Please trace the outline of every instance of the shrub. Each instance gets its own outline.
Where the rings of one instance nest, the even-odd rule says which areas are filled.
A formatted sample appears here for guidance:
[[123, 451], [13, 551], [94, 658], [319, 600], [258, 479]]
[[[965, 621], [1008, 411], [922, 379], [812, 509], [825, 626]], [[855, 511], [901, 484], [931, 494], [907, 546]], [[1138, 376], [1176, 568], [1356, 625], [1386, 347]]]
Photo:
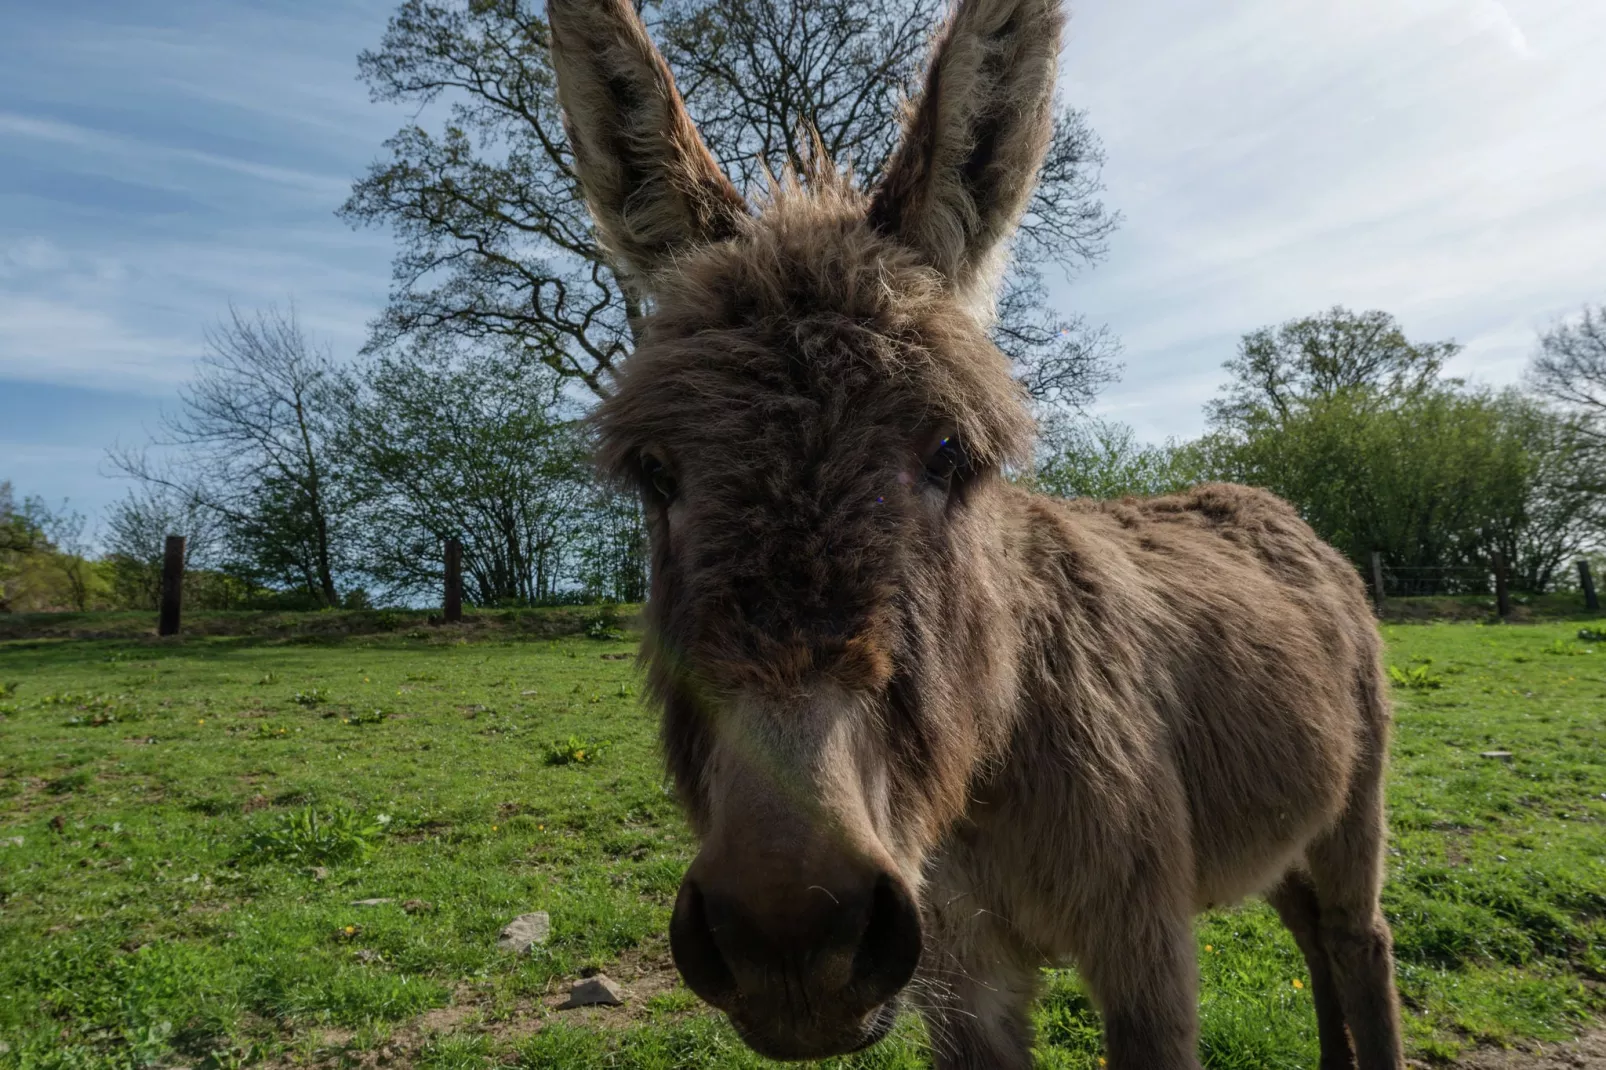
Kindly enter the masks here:
[[617, 606], [609, 603], [599, 606], [582, 617], [585, 633], [588, 638], [603, 640], [615, 640], [623, 638], [623, 634]]

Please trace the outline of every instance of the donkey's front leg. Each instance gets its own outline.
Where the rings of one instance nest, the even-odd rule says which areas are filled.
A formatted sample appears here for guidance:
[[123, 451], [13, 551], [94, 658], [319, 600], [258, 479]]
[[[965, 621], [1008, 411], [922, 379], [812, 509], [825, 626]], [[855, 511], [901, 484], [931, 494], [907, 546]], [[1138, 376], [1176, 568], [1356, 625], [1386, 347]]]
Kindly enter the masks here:
[[1030, 1009], [1036, 993], [1036, 968], [988, 954], [983, 961], [965, 961], [958, 956], [944, 955], [940, 964], [922, 968], [912, 987], [918, 994], [920, 1011], [926, 1023], [932, 1049], [934, 1070], [1028, 1070], [1032, 1067]]
[[1109, 1070], [1197, 1070], [1197, 968], [1191, 918], [1183, 911], [1170, 912], [1137, 905], [1092, 927], [1077, 956], [1079, 970], [1102, 1014]]

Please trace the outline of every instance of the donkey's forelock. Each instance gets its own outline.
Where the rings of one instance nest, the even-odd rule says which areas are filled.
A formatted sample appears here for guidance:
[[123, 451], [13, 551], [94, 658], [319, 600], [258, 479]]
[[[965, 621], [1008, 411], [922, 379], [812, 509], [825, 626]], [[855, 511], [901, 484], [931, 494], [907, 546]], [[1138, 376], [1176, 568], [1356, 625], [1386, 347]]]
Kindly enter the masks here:
[[803, 413], [844, 447], [850, 438], [886, 431], [905, 438], [941, 424], [951, 425], [976, 463], [994, 468], [1026, 459], [1033, 431], [1021, 388], [981, 325], [922, 257], [865, 222], [866, 198], [841, 181], [782, 189], [728, 241], [686, 250], [656, 284], [655, 312], [644, 325], [642, 344], [621, 372], [616, 393], [599, 411], [604, 466], [628, 479], [636, 470], [641, 449], [691, 438], [752, 451], [754, 412], [790, 413], [796, 435], [808, 432], [794, 423]]

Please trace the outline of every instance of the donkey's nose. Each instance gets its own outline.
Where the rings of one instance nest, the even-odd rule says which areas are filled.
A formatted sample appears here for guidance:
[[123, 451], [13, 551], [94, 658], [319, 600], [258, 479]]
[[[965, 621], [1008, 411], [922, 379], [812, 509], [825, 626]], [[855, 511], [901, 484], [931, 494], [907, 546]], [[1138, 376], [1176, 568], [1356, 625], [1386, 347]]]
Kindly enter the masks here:
[[671, 922], [671, 949], [687, 986], [710, 1003], [733, 1014], [745, 1034], [757, 1031], [777, 1037], [776, 1048], [786, 1047], [787, 1021], [833, 1019], [847, 1025], [886, 1003], [910, 981], [920, 958], [922, 939], [919, 912], [902, 880], [890, 872], [873, 871], [824, 883], [811, 883], [805, 878], [756, 891], [743, 885], [743, 872], [714, 874], [694, 868], [682, 882]]

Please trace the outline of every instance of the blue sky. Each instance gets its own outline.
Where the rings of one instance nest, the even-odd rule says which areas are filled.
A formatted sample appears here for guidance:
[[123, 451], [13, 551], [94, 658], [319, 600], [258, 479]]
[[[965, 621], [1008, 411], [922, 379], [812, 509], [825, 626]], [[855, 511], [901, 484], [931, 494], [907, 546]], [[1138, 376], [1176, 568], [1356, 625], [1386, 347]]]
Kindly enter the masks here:
[[[1606, 5], [1596, 0], [1236, 0], [1079, 0], [1074, 9], [1061, 80], [1068, 99], [1087, 108], [1109, 151], [1108, 202], [1127, 216], [1106, 263], [1058, 291], [1059, 299], [1123, 337], [1125, 375], [1097, 407], [1152, 439], [1193, 433], [1240, 333], [1338, 303], [1394, 311], [1415, 337], [1454, 337], [1468, 347], [1452, 370], [1498, 384], [1517, 378], [1540, 328], [1606, 294]], [[100, 471], [106, 445], [139, 441], [188, 375], [210, 326], [232, 301], [249, 307], [294, 300], [304, 324], [339, 355], [355, 353], [387, 290], [392, 239], [384, 231], [351, 231], [333, 212], [406, 113], [370, 102], [355, 75], [356, 53], [379, 42], [391, 2], [82, 2], [10, 6], [0, 20], [0, 480], [93, 510], [121, 493]]]

